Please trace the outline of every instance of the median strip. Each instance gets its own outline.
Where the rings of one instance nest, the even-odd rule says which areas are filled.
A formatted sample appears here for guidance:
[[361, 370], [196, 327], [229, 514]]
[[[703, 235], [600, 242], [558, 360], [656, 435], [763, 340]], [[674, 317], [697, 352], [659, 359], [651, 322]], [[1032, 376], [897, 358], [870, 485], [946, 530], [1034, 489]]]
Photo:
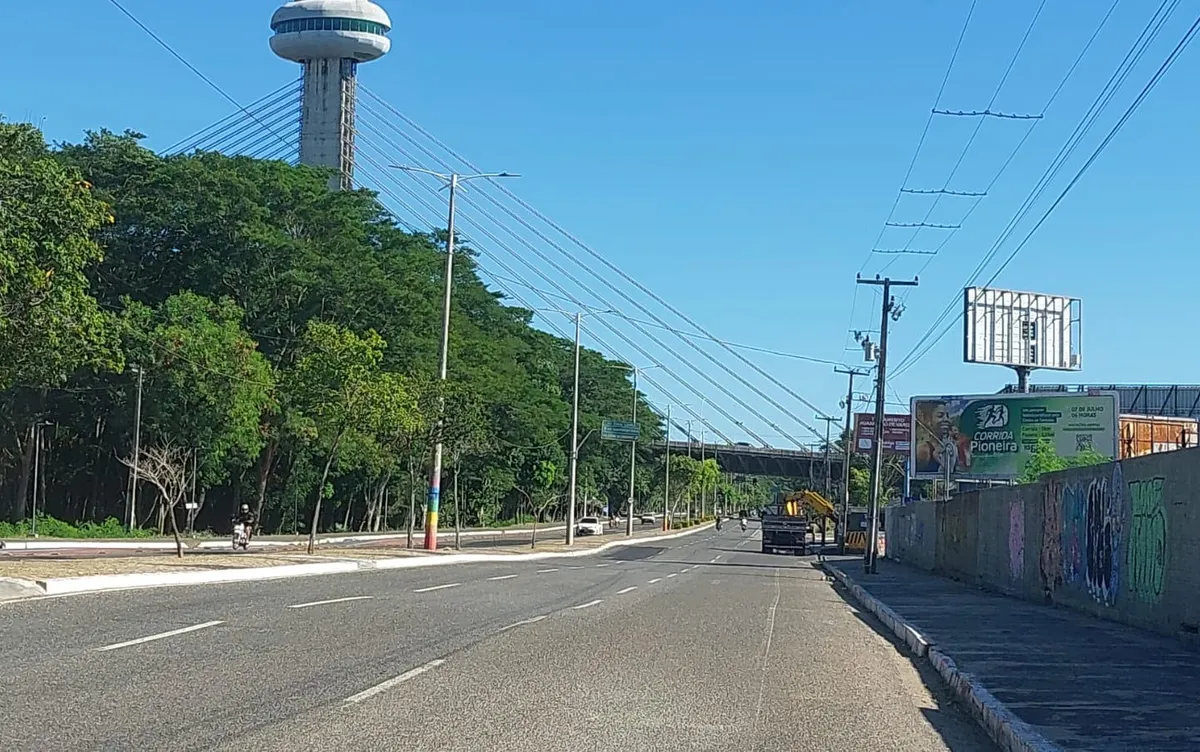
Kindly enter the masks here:
[[223, 624], [225, 622], [217, 620], [169, 631], [127, 641], [113, 644], [95, 649], [99, 652], [104, 652], [146, 643], [200, 630]]

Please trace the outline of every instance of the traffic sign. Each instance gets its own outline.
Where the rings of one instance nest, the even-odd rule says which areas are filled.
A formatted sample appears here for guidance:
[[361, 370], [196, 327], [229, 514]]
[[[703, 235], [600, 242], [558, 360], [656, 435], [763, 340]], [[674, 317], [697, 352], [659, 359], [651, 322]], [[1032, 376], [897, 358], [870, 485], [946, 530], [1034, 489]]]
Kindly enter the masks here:
[[640, 437], [640, 428], [638, 424], [633, 422], [605, 419], [602, 425], [601, 436], [602, 440], [610, 440], [630, 442], [635, 441]]

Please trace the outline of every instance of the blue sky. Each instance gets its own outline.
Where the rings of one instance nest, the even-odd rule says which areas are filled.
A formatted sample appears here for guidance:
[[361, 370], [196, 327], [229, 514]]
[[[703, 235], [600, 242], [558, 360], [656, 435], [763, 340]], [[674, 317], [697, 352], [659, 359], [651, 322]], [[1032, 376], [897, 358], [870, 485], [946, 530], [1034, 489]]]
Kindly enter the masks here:
[[[392, 54], [361, 69], [363, 84], [484, 168], [522, 173], [511, 189], [665, 299], [728, 341], [856, 364], [862, 360], [846, 330], [878, 327], [877, 300], [862, 290], [851, 317], [855, 272], [872, 275], [893, 257], [867, 257], [896, 197], [965, 16], [967, 0], [796, 2], [568, 3], [537, 0], [438, 2], [382, 2], [394, 18]], [[994, 284], [1083, 298], [1083, 373], [1035, 375], [1035, 381], [1193, 383], [1200, 358], [1183, 332], [1194, 316], [1197, 228], [1192, 211], [1200, 149], [1196, 149], [1198, 53], [1191, 49], [1180, 60], [1076, 188]], [[104, 0], [44, 0], [9, 8], [0, 62], [11, 73], [0, 96], [0, 112], [10, 119], [39, 121], [53, 140], [77, 140], [88, 127], [132, 128], [148, 134], [151, 147], [166, 147], [231, 112], [232, 107]], [[908, 352], [996, 239], [1159, 4], [1150, 0], [1122, 0], [1078, 69], [990, 192], [925, 269], [893, 331], [893, 363]], [[206, 4], [121, 1], [238, 101], [248, 103], [297, 77], [297, 66], [274, 58], [268, 47], [271, 1], [210, 0]], [[1047, 3], [994, 106], [1006, 112], [1038, 113], [1109, 7], [1108, 0]], [[985, 107], [1041, 0], [980, 0], [941, 103], [962, 110]], [[1004, 369], [961, 364], [961, 328], [957, 327], [893, 384], [897, 395], [994, 391], [1011, 378]], [[1170, 21], [1054, 185], [986, 272], [986, 279], [1067, 182], [1194, 20], [1179, 10]], [[958, 170], [950, 188], [975, 192], [988, 183], [1030, 124], [988, 120]], [[836, 413], [846, 384], [828, 366], [748, 353], [759, 366], [826, 412]], [[938, 118], [926, 138], [908, 186], [941, 188], [975, 123]], [[782, 447], [790, 442], [671, 356], [662, 361], [763, 438]], [[688, 359], [796, 439], [815, 440], [795, 420], [697, 356]], [[704, 347], [796, 416], [821, 430], [810, 409], [713, 347]], [[971, 199], [945, 198], [929, 221], [956, 224]], [[921, 221], [929, 199], [905, 197], [893, 219]], [[911, 277], [928, 259], [908, 256], [895, 259], [888, 273]], [[685, 404], [705, 402], [661, 374], [654, 376]], [[936, 245], [946, 234], [924, 230], [912, 247]], [[724, 417], [712, 421], [736, 441], [746, 438]], [[903, 245], [909, 236], [890, 229], [881, 246]], [[623, 347], [617, 354], [645, 366], [648, 359]], [[668, 397], [648, 386], [650, 397], [665, 405]]]

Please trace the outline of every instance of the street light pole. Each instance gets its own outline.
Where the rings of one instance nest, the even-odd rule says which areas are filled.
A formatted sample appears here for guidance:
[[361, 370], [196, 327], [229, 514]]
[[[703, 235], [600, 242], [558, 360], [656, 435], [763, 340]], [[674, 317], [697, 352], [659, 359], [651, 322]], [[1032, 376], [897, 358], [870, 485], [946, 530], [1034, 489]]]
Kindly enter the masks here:
[[129, 499], [127, 525], [127, 530], [132, 530], [136, 523], [136, 507], [139, 478], [140, 458], [140, 432], [144, 371], [141, 366], [136, 365], [131, 368], [137, 376], [137, 381], [135, 407], [135, 423], [134, 450], [132, 474], [132, 485]]
[[864, 554], [864, 571], [869, 575], [877, 572], [878, 538], [883, 446], [882, 437], [886, 395], [886, 374], [889, 321], [893, 318], [899, 319], [900, 311], [891, 295], [891, 286], [918, 286], [918, 280], [904, 281], [895, 281], [889, 278], [877, 279], [872, 280], [856, 279], [858, 284], [882, 286], [883, 290], [881, 310], [880, 344], [878, 357], [875, 414], [875, 435], [872, 448], [872, 469], [868, 533]]
[[[637, 441], [636, 436], [631, 443], [630, 478], [626, 528], [626, 536], [633, 536], [633, 524], [635, 484], [636, 451]], [[637, 426], [637, 414], [638, 392], [637, 383], [638, 369], [634, 366], [632, 381], [633, 385], [632, 418], [633, 423]]]
[[573, 393], [572, 426], [572, 437], [569, 479], [569, 503], [566, 536], [566, 545], [570, 546], [574, 544], [575, 532], [575, 524], [578, 453], [579, 391], [580, 373], [581, 312], [576, 312], [575, 317], [574, 380]]
[[664, 506], [663, 527], [664, 533], [670, 529], [670, 488], [669, 484], [670, 480], [670, 443], [671, 419], [671, 406], [668, 402], [667, 409], [666, 441], [664, 455], [665, 459], [664, 482]]
[[841, 555], [845, 555], [846, 540], [850, 494], [850, 481], [851, 459], [853, 452], [853, 440], [851, 422], [852, 418], [854, 377], [860, 375], [866, 375], [866, 372], [855, 369], [842, 369], [834, 367], [835, 373], [847, 375], [849, 379], [849, 383], [845, 406], [845, 419], [843, 455], [843, 480], [841, 512], [839, 526], [841, 533], [841, 539], [839, 549]]
[[[457, 173], [444, 174], [417, 167], [393, 165], [394, 169], [433, 176], [443, 181], [449, 190], [445, 274], [439, 374], [439, 381], [443, 383], [447, 380], [449, 334], [451, 313], [452, 285], [454, 258], [456, 194], [459, 185], [470, 180], [500, 178], [515, 178], [519, 175], [507, 173], [482, 173], [470, 175], [461, 175]], [[424, 542], [424, 548], [431, 551], [436, 550], [440, 501], [440, 490], [443, 460], [444, 394], [439, 397], [438, 419], [435, 425], [435, 443], [427, 503]]]

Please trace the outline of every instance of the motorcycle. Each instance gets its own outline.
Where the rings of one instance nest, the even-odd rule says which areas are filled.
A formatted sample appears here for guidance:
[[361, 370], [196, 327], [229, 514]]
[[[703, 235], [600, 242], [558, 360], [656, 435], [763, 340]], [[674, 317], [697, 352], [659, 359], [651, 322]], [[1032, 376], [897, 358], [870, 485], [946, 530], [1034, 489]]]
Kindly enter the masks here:
[[740, 528], [743, 533], [747, 530], [747, 524], [745, 520], [743, 519], [740, 523]]
[[722, 521], [720, 517], [717, 517], [715, 526], [716, 530], [716, 531], [720, 531], [722, 527]]
[[232, 541], [232, 546], [235, 551], [239, 549], [247, 550], [249, 542], [249, 531], [244, 523], [236, 523], [233, 528]]

